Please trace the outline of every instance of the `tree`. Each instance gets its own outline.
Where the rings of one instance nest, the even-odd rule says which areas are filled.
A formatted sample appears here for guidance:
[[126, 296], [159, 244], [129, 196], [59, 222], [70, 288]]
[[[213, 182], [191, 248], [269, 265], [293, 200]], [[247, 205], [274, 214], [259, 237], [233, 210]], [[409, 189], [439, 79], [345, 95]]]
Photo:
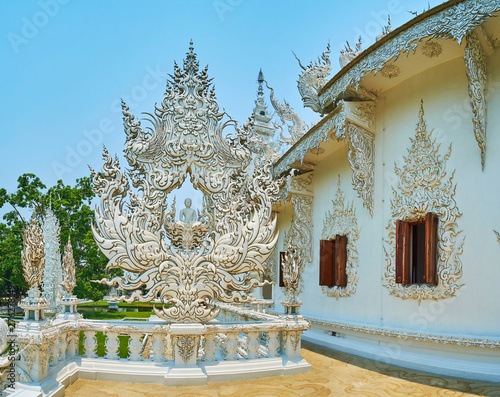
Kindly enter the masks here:
[[24, 227], [27, 223], [26, 218], [22, 214], [22, 209], [35, 209], [41, 222], [50, 204], [61, 226], [60, 243], [62, 253], [69, 236], [71, 237], [76, 268], [77, 285], [74, 292], [79, 298], [99, 300], [107, 290], [106, 286], [89, 282], [91, 280], [105, 278], [105, 267], [107, 260], [97, 247], [92, 236], [91, 226], [94, 216], [90, 206], [95, 195], [91, 187], [91, 180], [89, 176], [77, 179], [75, 186], [66, 185], [60, 180], [53, 186], [47, 189], [40, 179], [34, 174], [23, 174], [18, 179], [18, 186], [16, 191], [12, 193], [7, 193], [6, 189], [0, 189], [0, 208], [7, 204], [13, 209], [3, 215], [4, 223], [0, 223], [0, 288], [4, 288], [9, 281], [23, 290], [27, 290], [27, 286], [22, 273], [20, 254], [22, 249], [22, 236]]

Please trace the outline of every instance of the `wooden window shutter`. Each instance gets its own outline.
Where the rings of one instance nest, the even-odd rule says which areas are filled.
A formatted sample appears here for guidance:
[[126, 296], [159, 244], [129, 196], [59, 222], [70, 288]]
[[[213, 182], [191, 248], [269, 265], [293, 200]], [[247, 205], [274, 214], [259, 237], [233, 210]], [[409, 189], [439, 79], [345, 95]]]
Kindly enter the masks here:
[[283, 276], [283, 268], [285, 261], [285, 252], [280, 252], [279, 258], [279, 287], [285, 287]]
[[411, 227], [409, 223], [397, 219], [396, 224], [396, 283], [409, 284], [411, 283]]
[[330, 286], [334, 285], [334, 261], [335, 241], [331, 240], [320, 240], [320, 258], [319, 285], [323, 285]]
[[347, 276], [346, 272], [347, 256], [347, 236], [343, 236], [337, 235], [335, 239], [336, 240], [335, 249], [335, 286], [347, 287]]
[[424, 280], [427, 284], [432, 285], [438, 285], [437, 274], [437, 247], [438, 225], [438, 219], [437, 215], [429, 212], [425, 217], [425, 269]]

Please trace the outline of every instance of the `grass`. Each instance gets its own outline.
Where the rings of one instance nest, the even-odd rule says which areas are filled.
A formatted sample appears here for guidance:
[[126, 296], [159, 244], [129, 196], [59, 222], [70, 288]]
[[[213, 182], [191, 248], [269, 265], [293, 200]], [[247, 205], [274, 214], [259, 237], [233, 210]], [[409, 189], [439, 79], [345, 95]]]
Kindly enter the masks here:
[[[126, 307], [134, 308], [151, 308], [153, 307], [155, 303], [151, 302], [145, 302], [147, 303], [139, 302], [128, 303], [124, 302], [119, 302], [118, 307], [128, 308]], [[110, 304], [106, 301], [98, 301], [94, 302], [90, 302], [77, 305], [79, 306], [84, 307], [86, 306], [95, 307], [108, 307], [109, 305]]]
[[108, 320], [120, 320], [126, 317], [131, 318], [146, 319], [150, 317], [150, 316], [154, 314], [152, 311], [144, 312], [116, 312], [82, 311], [81, 313], [85, 319]]

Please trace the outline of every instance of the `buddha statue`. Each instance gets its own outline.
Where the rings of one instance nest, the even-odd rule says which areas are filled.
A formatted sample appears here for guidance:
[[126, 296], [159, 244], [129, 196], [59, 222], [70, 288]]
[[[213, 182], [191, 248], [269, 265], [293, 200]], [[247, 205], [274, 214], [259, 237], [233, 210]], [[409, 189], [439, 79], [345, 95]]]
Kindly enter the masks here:
[[179, 221], [184, 222], [193, 222], [197, 221], [197, 215], [195, 210], [191, 208], [190, 209], [192, 202], [190, 198], [186, 198], [184, 204], [185, 202], [185, 208], [180, 211]]

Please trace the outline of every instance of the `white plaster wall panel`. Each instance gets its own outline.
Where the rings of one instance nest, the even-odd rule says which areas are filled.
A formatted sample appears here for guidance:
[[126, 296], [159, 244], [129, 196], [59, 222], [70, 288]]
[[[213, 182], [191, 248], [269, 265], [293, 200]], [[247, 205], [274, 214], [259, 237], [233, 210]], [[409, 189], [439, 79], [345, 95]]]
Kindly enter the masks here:
[[[438, 302], [422, 301], [420, 305], [416, 301], [404, 300], [383, 294], [382, 301], [384, 325], [418, 329], [424, 331], [458, 333], [469, 333], [477, 335], [496, 335], [500, 326], [498, 315], [498, 304], [500, 296], [496, 285], [498, 277], [490, 277], [491, 271], [498, 275], [495, 265], [494, 240], [490, 238], [489, 250], [483, 243], [489, 232], [485, 229], [483, 220], [491, 224], [491, 214], [486, 206], [477, 204], [492, 190], [497, 197], [499, 192], [498, 183], [492, 183], [492, 179], [481, 172], [479, 154], [472, 131], [472, 114], [468, 105], [467, 83], [462, 59], [458, 59], [441, 65], [414, 77], [385, 93], [385, 101], [380, 101], [384, 113], [382, 126], [386, 129], [384, 143], [384, 218], [388, 219], [390, 214], [391, 182], [394, 175], [394, 160], [401, 166], [402, 156], [410, 146], [409, 138], [414, 136], [420, 99], [424, 99], [425, 117], [429, 131], [434, 129], [433, 137], [441, 144], [440, 153], [444, 154], [452, 142], [452, 153], [446, 167], [449, 176], [456, 168], [455, 179], [457, 186], [455, 199], [460, 210], [464, 215], [457, 221], [466, 239], [462, 259], [463, 275], [459, 282], [465, 284], [456, 297]], [[453, 117], [455, 108], [462, 119], [460, 123]]]
[[[374, 223], [369, 213], [363, 206], [363, 202], [357, 195], [352, 186], [351, 177], [352, 173], [347, 158], [347, 144], [322, 161], [315, 169], [315, 179], [313, 217], [314, 230], [313, 265], [305, 274], [305, 281], [307, 297], [304, 301], [302, 312], [314, 316], [345, 321], [366, 322], [372, 324], [378, 324], [380, 317], [380, 294], [381, 290], [380, 273], [378, 266], [379, 256], [374, 254], [370, 236], [375, 232]], [[332, 210], [332, 201], [335, 197], [339, 174], [340, 177], [341, 188], [345, 195], [345, 205], [353, 201], [360, 230], [360, 237], [357, 243], [359, 261], [358, 262], [358, 284], [355, 293], [348, 297], [332, 298], [323, 293], [319, 284], [319, 242], [322, 233], [326, 212]], [[379, 252], [381, 248], [379, 244]]]

